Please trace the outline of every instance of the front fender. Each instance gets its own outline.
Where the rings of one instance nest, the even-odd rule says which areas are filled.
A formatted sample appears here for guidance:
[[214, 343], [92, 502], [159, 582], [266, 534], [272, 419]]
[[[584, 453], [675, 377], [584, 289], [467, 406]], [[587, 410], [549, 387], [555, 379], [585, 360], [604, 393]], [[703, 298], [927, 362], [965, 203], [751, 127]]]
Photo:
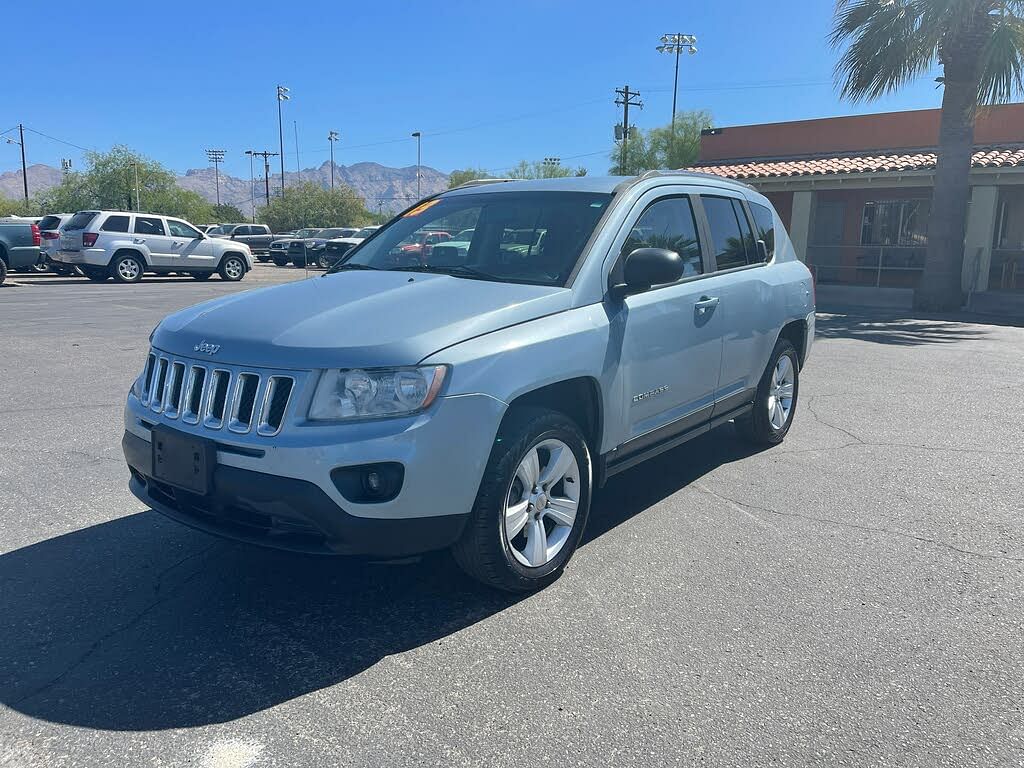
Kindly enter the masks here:
[[621, 338], [615, 339], [604, 304], [593, 304], [540, 318], [483, 335], [435, 352], [423, 360], [423, 364], [448, 364], [452, 368], [446, 391], [447, 395], [486, 394], [507, 404], [526, 393], [557, 382], [583, 377], [597, 380], [605, 429], [601, 439], [601, 451], [609, 450], [621, 418], [612, 405], [620, 400], [615, 394], [621, 387], [618, 364], [621, 350]]

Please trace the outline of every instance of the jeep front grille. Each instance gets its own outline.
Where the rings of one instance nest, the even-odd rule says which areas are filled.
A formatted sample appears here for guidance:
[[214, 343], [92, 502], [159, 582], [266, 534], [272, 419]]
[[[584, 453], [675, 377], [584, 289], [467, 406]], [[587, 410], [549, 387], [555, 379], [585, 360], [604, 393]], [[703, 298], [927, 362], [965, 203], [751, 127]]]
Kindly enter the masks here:
[[289, 375], [214, 367], [153, 352], [147, 359], [141, 396], [142, 404], [168, 420], [181, 420], [184, 424], [198, 425], [211, 430], [227, 429], [240, 435], [254, 430], [261, 436], [273, 436], [280, 432], [295, 384], [295, 378]]

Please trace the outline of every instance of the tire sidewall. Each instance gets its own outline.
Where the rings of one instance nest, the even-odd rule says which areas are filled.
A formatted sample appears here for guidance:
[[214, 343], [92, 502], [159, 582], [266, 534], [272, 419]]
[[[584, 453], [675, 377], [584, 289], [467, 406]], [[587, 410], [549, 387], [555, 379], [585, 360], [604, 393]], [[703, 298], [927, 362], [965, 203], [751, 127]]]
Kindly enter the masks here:
[[[110, 269], [110, 274], [116, 282], [125, 284], [130, 283], [135, 283], [140, 281], [145, 270], [145, 266], [143, 260], [139, 256], [129, 253], [127, 253], [116, 259], [113, 263]], [[134, 279], [127, 279], [122, 276], [118, 268], [120, 264], [128, 260], [135, 261], [139, 268], [138, 273]]]
[[[240, 257], [233, 255], [228, 255], [223, 260], [220, 266], [220, 274], [223, 279], [232, 282], [241, 280], [244, 276], [246, 271], [244, 261]], [[230, 277], [227, 271], [227, 265], [232, 261], [239, 262], [240, 270], [238, 277]]]
[[[552, 422], [539, 431], [533, 430], [516, 441], [513, 448], [506, 451], [493, 468], [495, 485], [503, 490], [492, 496], [489, 513], [495, 532], [495, 545], [500, 548], [502, 556], [509, 570], [524, 583], [540, 585], [556, 576], [567, 564], [577, 548], [586, 526], [592, 494], [593, 470], [589, 449], [583, 436], [569, 421], [556, 413], [547, 419]], [[536, 568], [525, 566], [517, 560], [513, 553], [505, 529], [505, 512], [508, 498], [518, 466], [527, 452], [542, 442], [554, 438], [569, 446], [573, 452], [579, 467], [583, 486], [580, 490], [580, 500], [573, 530], [560, 551], [550, 562]]]
[[[759, 388], [757, 401], [755, 406], [759, 411], [758, 418], [763, 419], [763, 425], [769, 442], [776, 443], [782, 442], [788, 433], [794, 421], [799, 395], [800, 380], [799, 371], [799, 360], [795, 349], [791, 343], [785, 340], [781, 340], [776, 346]], [[794, 379], [793, 396], [789, 415], [782, 428], [777, 429], [771, 424], [767, 411], [767, 403], [770, 392], [771, 384], [778, 361], [782, 356], [788, 356], [794, 372]]]

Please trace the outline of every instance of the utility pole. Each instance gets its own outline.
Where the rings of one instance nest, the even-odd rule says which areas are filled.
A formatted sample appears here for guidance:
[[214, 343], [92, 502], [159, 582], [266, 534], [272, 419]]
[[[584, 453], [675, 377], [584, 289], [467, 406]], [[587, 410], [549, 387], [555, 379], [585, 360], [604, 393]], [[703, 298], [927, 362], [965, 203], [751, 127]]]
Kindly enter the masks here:
[[337, 131], [331, 130], [328, 136], [328, 140], [330, 143], [330, 187], [332, 191], [334, 189], [335, 181], [334, 143], [340, 139]]
[[290, 89], [281, 85], [277, 85], [277, 94], [279, 117], [279, 149], [281, 176], [281, 191], [282, 197], [284, 196], [285, 182], [284, 153], [283, 146], [283, 130], [282, 107], [282, 102], [290, 99], [289, 93]]
[[219, 163], [224, 161], [225, 151], [220, 149], [207, 149], [206, 152], [208, 158], [215, 166], [216, 196], [217, 206], [220, 206], [221, 202], [219, 192]]
[[135, 196], [136, 200], [135, 209], [137, 211], [141, 211], [140, 192], [138, 169], [138, 161], [133, 161], [134, 178], [135, 186]]
[[252, 150], [252, 156], [259, 156], [264, 159], [265, 175], [265, 186], [266, 204], [270, 205], [270, 195], [269, 172], [270, 171], [269, 158], [279, 154], [267, 151], [258, 151]]
[[627, 146], [630, 135], [629, 114], [629, 106], [635, 106], [642, 109], [644, 104], [640, 100], [640, 93], [636, 91], [631, 91], [629, 86], [625, 84], [624, 88], [614, 90], [617, 95], [615, 105], [623, 107], [623, 114], [620, 171], [624, 176], [626, 173]]
[[29, 198], [27, 179], [27, 170], [24, 140], [24, 129], [23, 125], [18, 123], [19, 135], [19, 140], [15, 140], [7, 137], [5, 137], [7, 144], [16, 144], [20, 146], [23, 177], [24, 200], [27, 202]]
[[255, 151], [253, 150], [246, 150], [244, 153], [250, 157], [250, 175], [251, 197], [251, 214], [252, 222], [255, 223], [256, 219], [255, 193], [254, 164], [253, 166]]
[[417, 163], [416, 170], [417, 192], [417, 200], [422, 199], [421, 192], [421, 131], [416, 131], [410, 135], [417, 140]]

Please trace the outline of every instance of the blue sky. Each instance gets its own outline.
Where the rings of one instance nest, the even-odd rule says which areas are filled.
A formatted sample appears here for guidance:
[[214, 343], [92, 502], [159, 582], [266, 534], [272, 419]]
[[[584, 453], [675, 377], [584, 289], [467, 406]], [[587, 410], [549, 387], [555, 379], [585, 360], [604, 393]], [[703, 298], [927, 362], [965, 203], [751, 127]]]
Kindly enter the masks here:
[[[339, 165], [368, 160], [394, 166], [415, 165], [414, 129], [423, 131], [423, 163], [444, 170], [473, 165], [499, 173], [519, 160], [558, 156], [598, 174], [607, 171], [613, 125], [622, 117], [612, 90], [625, 84], [639, 90], [645, 107], [630, 120], [645, 128], [668, 123], [671, 110], [673, 57], [654, 51], [661, 33], [678, 31], [698, 35], [699, 54], [681, 60], [679, 108], [707, 108], [720, 126], [938, 106], [941, 96], [930, 76], [895, 96], [865, 105], [841, 102], [831, 80], [836, 54], [826, 43], [833, 5], [832, 0], [731, 0], [727, 2], [552, 0], [409, 2], [296, 2], [263, 6], [252, 2], [104, 3], [99, 7], [52, 0], [43, 15], [34, 3], [10, 3], [3, 13], [6, 30], [40, 30], [40, 35], [8, 35], [8, 61], [26, 62], [18, 70], [8, 66], [0, 117], [0, 132], [20, 121], [36, 131], [90, 149], [123, 143], [178, 171], [206, 165], [204, 148], [226, 149], [225, 170], [240, 177], [249, 174], [245, 148], [278, 149], [276, 83], [290, 86], [293, 99], [285, 104], [286, 166], [295, 169], [293, 121], [297, 121], [301, 167], [316, 166], [328, 159], [328, 130], [341, 132], [335, 158]], [[25, 135], [29, 161], [56, 165], [66, 156], [79, 168], [81, 150], [31, 132]], [[0, 143], [0, 171], [19, 167], [18, 147]]]

